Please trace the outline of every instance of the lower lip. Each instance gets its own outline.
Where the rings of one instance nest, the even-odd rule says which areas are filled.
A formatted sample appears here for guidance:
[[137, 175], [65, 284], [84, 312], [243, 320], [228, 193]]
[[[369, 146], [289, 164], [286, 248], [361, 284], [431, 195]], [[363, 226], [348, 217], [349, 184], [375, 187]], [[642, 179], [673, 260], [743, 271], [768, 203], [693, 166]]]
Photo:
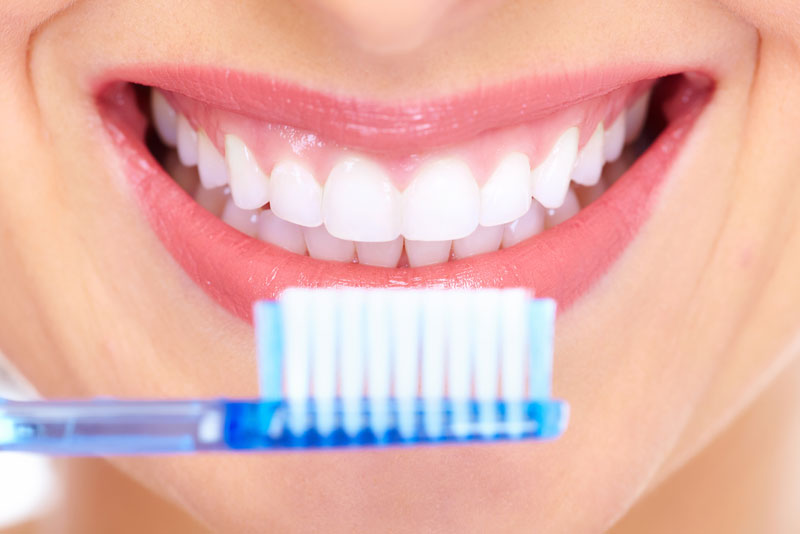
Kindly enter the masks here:
[[683, 98], [677, 115], [648, 150], [603, 196], [569, 220], [516, 246], [488, 254], [426, 267], [387, 269], [354, 264], [328, 262], [294, 254], [241, 234], [194, 202], [156, 162], [141, 139], [142, 121], [136, 114], [134, 98], [120, 87], [99, 99], [100, 110], [114, 145], [121, 156], [126, 174], [152, 227], [171, 254], [196, 283], [221, 305], [243, 320], [251, 321], [252, 303], [258, 300], [275, 298], [287, 287], [357, 286], [362, 287], [526, 287], [538, 296], [554, 298], [562, 311], [582, 295], [606, 272], [631, 241], [651, 211], [657, 191], [708, 100], [708, 92], [687, 92], [692, 98]]

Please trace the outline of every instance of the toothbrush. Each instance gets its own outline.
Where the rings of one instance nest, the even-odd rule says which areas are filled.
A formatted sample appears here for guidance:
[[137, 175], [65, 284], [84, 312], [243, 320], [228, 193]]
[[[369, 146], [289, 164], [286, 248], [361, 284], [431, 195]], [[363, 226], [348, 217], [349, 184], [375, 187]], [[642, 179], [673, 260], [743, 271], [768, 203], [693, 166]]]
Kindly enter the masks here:
[[489, 290], [286, 289], [278, 302], [261, 301], [254, 308], [261, 399], [135, 400], [101, 399], [70, 401], [0, 402], [0, 451], [22, 451], [77, 456], [185, 453], [211, 451], [254, 451], [409, 445], [556, 438], [566, 429], [568, 405], [551, 397], [552, 346], [556, 304], [548, 299], [530, 299], [525, 290]]

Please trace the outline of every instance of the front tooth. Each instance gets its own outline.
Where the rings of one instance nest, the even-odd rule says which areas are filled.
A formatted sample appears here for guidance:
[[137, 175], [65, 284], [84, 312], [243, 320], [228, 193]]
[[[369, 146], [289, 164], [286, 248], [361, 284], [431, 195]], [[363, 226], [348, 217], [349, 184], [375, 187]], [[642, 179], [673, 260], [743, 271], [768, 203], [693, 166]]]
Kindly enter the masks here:
[[625, 113], [623, 109], [619, 114], [609, 129], [605, 131], [604, 138], [604, 156], [606, 161], [614, 161], [619, 158], [624, 147], [625, 137]]
[[435, 161], [424, 166], [403, 193], [403, 217], [402, 234], [408, 239], [419, 241], [449, 241], [469, 235], [478, 225], [480, 213], [480, 191], [467, 164], [458, 158], [446, 158]]
[[547, 213], [545, 221], [545, 228], [551, 228], [569, 219], [580, 211], [580, 204], [577, 196], [571, 187], [562, 206]]
[[197, 133], [192, 127], [184, 115], [178, 115], [177, 122], [177, 151], [182, 164], [186, 166], [193, 166], [198, 164], [198, 138]]
[[569, 186], [570, 176], [576, 162], [579, 139], [579, 131], [577, 127], [571, 127], [562, 134], [556, 142], [543, 162], [538, 165], [531, 173], [531, 195], [546, 208], [557, 208], [562, 204]]
[[399, 236], [401, 228], [401, 197], [388, 176], [378, 164], [360, 157], [348, 157], [333, 167], [325, 183], [322, 204], [322, 212], [325, 225], [330, 234], [341, 239], [364, 242], [386, 242], [394, 240]]
[[546, 213], [544, 208], [537, 202], [533, 202], [528, 212], [522, 217], [504, 226], [504, 231], [502, 245], [503, 248], [508, 248], [533, 236], [544, 231], [544, 226]]
[[312, 228], [303, 228], [306, 245], [310, 256], [317, 259], [342, 262], [349, 262], [353, 260], [355, 256], [355, 246], [353, 241], [339, 239], [331, 235], [323, 225]]
[[229, 225], [243, 233], [249, 236], [253, 237], [257, 234], [258, 218], [259, 214], [257, 210], [244, 210], [239, 207], [233, 202], [232, 198], [229, 198], [222, 213], [221, 219]]
[[491, 176], [481, 189], [481, 206], [480, 225], [487, 227], [500, 225], [514, 220], [526, 213], [530, 205], [530, 164], [529, 159], [525, 154], [514, 152], [503, 158]]
[[168, 146], [175, 147], [177, 142], [177, 113], [168, 102], [165, 97], [160, 91], [153, 89], [151, 92], [151, 108], [155, 129], [162, 141]]
[[639, 137], [643, 129], [647, 116], [651, 94], [651, 90], [647, 90], [641, 95], [628, 110], [626, 116], [626, 132], [625, 139], [626, 143], [630, 143]]
[[362, 242], [356, 243], [356, 247], [359, 263], [367, 265], [383, 267], [396, 267], [402, 253], [404, 240], [401, 236], [392, 241], [384, 242]]
[[274, 167], [270, 177], [270, 207], [277, 217], [301, 226], [313, 228], [322, 225], [322, 189], [311, 172], [301, 165], [291, 160], [279, 161]]
[[448, 262], [452, 245], [452, 241], [448, 240], [438, 241], [418, 241], [405, 239], [405, 249], [408, 259], [410, 267], [420, 267], [434, 264]]
[[259, 217], [257, 235], [260, 240], [268, 242], [291, 252], [301, 255], [305, 255], [307, 251], [304, 234], [303, 233], [303, 227], [286, 221], [278, 217], [270, 210], [263, 210]]
[[269, 201], [269, 179], [262, 171], [255, 159], [253, 154], [241, 139], [234, 135], [228, 134], [225, 138], [225, 157], [230, 183], [232, 197], [235, 203], [242, 209], [254, 209], [262, 207]]
[[604, 131], [602, 123], [600, 122], [589, 140], [579, 152], [575, 166], [572, 172], [572, 180], [576, 183], [589, 186], [594, 185], [600, 179], [605, 162], [603, 142], [604, 138]]
[[453, 244], [453, 251], [456, 258], [464, 258], [476, 255], [495, 251], [499, 249], [504, 235], [504, 225], [499, 225], [495, 226], [478, 226], [474, 232], [468, 236], [454, 241]]
[[198, 134], [198, 170], [202, 186], [208, 189], [224, 186], [228, 183], [228, 174], [225, 160], [208, 137], [204, 131], [200, 130]]

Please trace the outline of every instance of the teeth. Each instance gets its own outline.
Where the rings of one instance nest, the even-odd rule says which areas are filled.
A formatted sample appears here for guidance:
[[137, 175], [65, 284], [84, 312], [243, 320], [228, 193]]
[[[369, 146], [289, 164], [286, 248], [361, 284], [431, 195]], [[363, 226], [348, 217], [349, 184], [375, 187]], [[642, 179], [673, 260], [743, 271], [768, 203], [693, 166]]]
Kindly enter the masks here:
[[574, 182], [583, 185], [594, 185], [600, 179], [605, 162], [603, 142], [604, 138], [604, 132], [602, 122], [597, 127], [589, 140], [579, 152], [576, 163], [571, 175]]
[[543, 231], [545, 222], [545, 209], [537, 202], [533, 202], [529, 210], [524, 216], [517, 220], [504, 226], [504, 231], [502, 245], [503, 248], [508, 248], [529, 238]]
[[563, 205], [560, 207], [547, 213], [545, 220], [545, 228], [551, 228], [569, 219], [580, 211], [580, 204], [576, 195], [571, 187], [565, 198]]
[[230, 134], [225, 136], [225, 158], [230, 181], [232, 198], [236, 205], [243, 209], [253, 209], [260, 208], [269, 201], [269, 179], [261, 170], [253, 154], [240, 138]]
[[619, 158], [624, 147], [625, 137], [625, 112], [621, 111], [609, 129], [605, 131], [604, 140], [604, 155], [606, 161], [614, 161]]
[[307, 251], [303, 229], [303, 227], [297, 225], [286, 221], [278, 217], [270, 210], [264, 210], [259, 217], [257, 235], [260, 240], [268, 242], [291, 252], [301, 255], [305, 255]]
[[452, 245], [452, 241], [448, 240], [438, 241], [416, 241], [405, 239], [405, 250], [408, 257], [410, 267], [420, 267], [434, 264], [448, 262]]
[[425, 165], [405, 190], [403, 194], [403, 219], [402, 234], [408, 239], [420, 241], [448, 241], [467, 236], [477, 227], [480, 213], [480, 192], [469, 168], [461, 159], [447, 158]]
[[224, 208], [229, 197], [227, 188], [206, 189], [201, 186], [197, 188], [194, 197], [195, 201], [211, 213], [217, 216], [221, 215]]
[[491, 176], [481, 189], [481, 207], [480, 224], [486, 227], [504, 224], [512, 221], [526, 213], [530, 205], [530, 165], [529, 158], [524, 154], [515, 152], [508, 155], [500, 162]]
[[453, 244], [453, 251], [456, 258], [463, 258], [499, 250], [504, 234], [504, 225], [496, 226], [478, 226], [474, 232], [468, 236], [454, 241]]
[[402, 254], [404, 241], [402, 237], [399, 237], [394, 240], [386, 242], [371, 242], [367, 243], [363, 242], [356, 243], [356, 247], [359, 263], [367, 265], [383, 267], [396, 267]]
[[181, 163], [186, 166], [193, 166], [198, 164], [198, 137], [196, 132], [191, 126], [186, 118], [182, 115], [178, 115], [177, 122], [177, 150]]
[[198, 134], [198, 171], [202, 185], [208, 189], [224, 186], [228, 183], [228, 175], [225, 160], [213, 144], [204, 131], [200, 130]]
[[324, 226], [322, 225], [312, 228], [307, 227], [303, 229], [306, 244], [310, 256], [317, 259], [342, 262], [351, 262], [355, 257], [355, 246], [353, 241], [339, 239], [329, 234]]
[[240, 208], [234, 203], [232, 198], [229, 198], [222, 213], [221, 219], [229, 225], [243, 233], [254, 238], [257, 232], [259, 214], [259, 210], [244, 210]]
[[401, 208], [401, 197], [388, 176], [379, 165], [360, 157], [349, 157], [336, 165], [330, 173], [325, 184], [322, 205], [322, 210], [325, 226], [330, 234], [341, 239], [364, 242], [387, 242], [396, 239], [400, 235], [402, 217]]
[[161, 92], [154, 89], [151, 92], [151, 107], [154, 125], [157, 133], [163, 142], [168, 146], [175, 147], [177, 143], [177, 114]]
[[323, 223], [322, 212], [322, 189], [312, 174], [303, 166], [293, 161], [287, 160], [276, 163], [272, 171], [270, 179], [270, 207], [275, 214], [286, 221], [310, 228], [318, 227]]
[[626, 132], [625, 139], [626, 143], [630, 143], [639, 137], [644, 127], [649, 106], [649, 102], [652, 91], [648, 90], [640, 96], [628, 110], [626, 116]]
[[572, 127], [565, 131], [557, 141], [544, 161], [531, 172], [531, 195], [545, 207], [552, 209], [559, 207], [563, 203], [569, 184], [570, 178], [577, 156], [579, 137], [578, 127]]

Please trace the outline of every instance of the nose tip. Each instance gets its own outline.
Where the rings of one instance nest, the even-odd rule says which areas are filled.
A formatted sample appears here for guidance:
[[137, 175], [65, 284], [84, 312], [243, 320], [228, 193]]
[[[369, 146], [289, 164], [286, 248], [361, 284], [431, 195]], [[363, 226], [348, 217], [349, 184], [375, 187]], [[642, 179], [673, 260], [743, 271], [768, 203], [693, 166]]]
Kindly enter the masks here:
[[436, 34], [439, 28], [451, 17], [458, 17], [458, 4], [471, 3], [464, 0], [308, 0], [342, 27], [349, 38], [366, 50], [377, 53], [390, 53], [407, 52], [420, 46]]

